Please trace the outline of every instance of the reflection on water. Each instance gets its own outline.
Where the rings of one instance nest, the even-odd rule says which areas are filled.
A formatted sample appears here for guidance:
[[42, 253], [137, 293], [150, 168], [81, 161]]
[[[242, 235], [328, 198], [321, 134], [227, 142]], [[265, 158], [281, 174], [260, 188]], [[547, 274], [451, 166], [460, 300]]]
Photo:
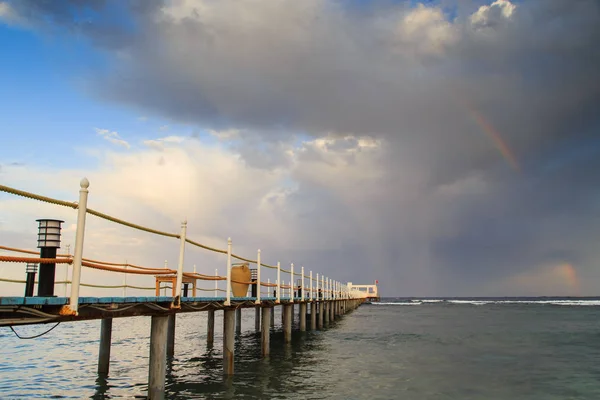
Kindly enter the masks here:
[[[302, 333], [294, 330], [292, 343], [285, 344], [280, 326], [281, 316], [276, 316], [276, 327], [271, 336], [271, 356], [267, 359], [261, 359], [260, 336], [254, 332], [254, 309], [243, 310], [243, 333], [236, 336], [235, 377], [223, 377], [222, 369], [222, 311], [216, 314], [215, 346], [206, 346], [206, 315], [202, 313], [178, 315], [177, 320], [175, 356], [168, 360], [166, 379], [166, 397], [172, 399], [296, 399], [497, 399], [600, 399], [600, 367], [597, 362], [600, 355], [600, 308], [586, 307], [571, 309], [549, 306], [512, 305], [494, 306], [428, 304], [416, 307], [364, 306], [321, 331]], [[110, 374], [101, 376], [96, 373], [100, 322], [94, 321], [62, 324], [50, 334], [35, 340], [19, 340], [7, 329], [1, 328], [0, 398], [64, 398], [123, 399], [144, 398], [147, 392], [150, 317], [114, 320]], [[17, 327], [20, 333], [31, 335], [44, 331], [47, 326]]]

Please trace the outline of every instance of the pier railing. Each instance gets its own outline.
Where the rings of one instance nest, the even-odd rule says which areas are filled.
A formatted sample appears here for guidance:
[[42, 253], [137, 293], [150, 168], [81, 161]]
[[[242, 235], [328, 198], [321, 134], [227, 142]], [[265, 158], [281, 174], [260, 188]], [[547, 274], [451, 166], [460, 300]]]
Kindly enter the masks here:
[[[156, 287], [129, 285], [124, 281], [123, 285], [100, 285], [81, 282], [81, 273], [82, 267], [127, 275], [176, 275], [172, 308], [179, 308], [181, 304], [181, 294], [184, 277], [202, 281], [215, 281], [215, 289], [197, 288], [206, 291], [214, 291], [215, 297], [219, 291], [225, 294], [224, 306], [230, 305], [232, 297], [232, 283], [258, 285], [255, 301], [259, 305], [264, 294], [260, 288], [267, 288], [266, 297], [271, 299], [270, 290], [275, 288], [275, 303], [279, 303], [284, 299], [289, 302], [299, 301], [354, 299], [362, 297], [359, 292], [351, 289], [348, 285], [318, 273], [313, 277], [312, 269], [306, 274], [303, 266], [296, 273], [292, 262], [289, 270], [281, 267], [280, 261], [273, 265], [262, 262], [261, 249], [257, 250], [256, 260], [241, 256], [232, 252], [232, 238], [227, 238], [227, 246], [223, 249], [200, 243], [187, 237], [187, 221], [183, 220], [179, 233], [166, 232], [130, 222], [87, 207], [89, 183], [85, 177], [80, 183], [79, 202], [69, 202], [1, 185], [0, 191], [6, 193], [77, 210], [77, 224], [74, 254], [60, 254], [51, 259], [45, 258], [8, 255], [0, 255], [0, 262], [69, 264], [73, 266], [71, 280], [58, 281], [54, 284], [70, 284], [69, 304], [64, 311], [68, 314], [77, 315], [80, 295], [80, 287], [109, 288], [129, 288], [143, 290], [155, 290]], [[179, 240], [179, 253], [177, 269], [148, 267], [127, 263], [117, 263], [83, 258], [87, 214], [124, 226], [152, 234]], [[226, 256], [226, 276], [201, 274], [195, 272], [184, 272], [186, 246], [189, 245]], [[256, 265], [256, 281], [241, 281], [232, 279], [231, 273], [234, 259], [244, 263]], [[5, 246], [0, 246], [0, 250], [24, 254], [39, 254], [35, 251]], [[266, 268], [277, 274], [273, 284], [269, 278], [265, 283], [262, 269]], [[0, 277], [0, 282], [15, 283], [23, 283], [24, 281]], [[226, 289], [220, 289], [216, 284], [220, 281], [226, 282]], [[159, 290], [165, 288], [170, 286], [159, 286]], [[285, 273], [289, 280], [281, 277]], [[293, 281], [299, 277], [299, 283]]]

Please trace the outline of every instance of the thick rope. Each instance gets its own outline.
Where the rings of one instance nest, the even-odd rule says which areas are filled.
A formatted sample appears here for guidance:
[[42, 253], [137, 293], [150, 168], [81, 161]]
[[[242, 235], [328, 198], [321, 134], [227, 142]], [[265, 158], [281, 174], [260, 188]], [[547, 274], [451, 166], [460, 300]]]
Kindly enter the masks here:
[[[87, 207], [87, 213], [109, 221], [143, 231], [167, 237], [180, 238], [180, 235], [157, 230], [149, 228], [119, 219]], [[4, 185], [0, 185], [0, 191], [53, 204], [69, 207], [75, 209], [79, 208], [77, 202], [68, 202], [12, 188]], [[207, 250], [223, 254], [227, 254], [226, 250], [214, 248], [194, 241], [186, 238], [186, 242]], [[254, 264], [256, 264], [257, 260], [253, 260], [234, 254], [230, 255], [236, 259]], [[126, 266], [109, 263], [102, 263], [91, 260], [84, 260], [95, 264], [99, 264], [121, 266]], [[261, 263], [261, 266], [272, 269], [278, 268], [271, 265]], [[128, 264], [127, 266], [143, 269], [152, 270], [146, 267], [140, 267]], [[291, 274], [291, 270], [281, 269], [281, 272]], [[6, 250], [19, 251], [15, 249], [0, 247]], [[302, 276], [298, 273], [294, 273], [293, 276]], [[38, 254], [28, 251], [24, 251], [30, 254]], [[60, 264], [65, 262], [56, 262]]]
[[39, 252], [28, 250], [21, 249], [8, 247], [6, 246], [0, 246], [0, 250], [3, 250], [15, 252], [38, 255], [39, 253]]
[[63, 259], [52, 258], [26, 257], [6, 256], [0, 255], [0, 262], [9, 262], [30, 263], [53, 264], [51, 263], [60, 264], [71, 264], [73, 259], [67, 259], [63, 258]]
[[12, 188], [4, 185], [0, 185], [0, 191], [15, 195], [37, 200], [53, 204], [64, 206], [75, 209], [79, 208], [76, 202], [68, 202], [55, 199], [49, 197], [43, 196], [28, 192]]
[[177, 234], [160, 231], [154, 229], [148, 228], [116, 218], [89, 208], [87, 208], [87, 213], [109, 221], [143, 231], [150, 233], [152, 233], [163, 236], [175, 238], [181, 237]]

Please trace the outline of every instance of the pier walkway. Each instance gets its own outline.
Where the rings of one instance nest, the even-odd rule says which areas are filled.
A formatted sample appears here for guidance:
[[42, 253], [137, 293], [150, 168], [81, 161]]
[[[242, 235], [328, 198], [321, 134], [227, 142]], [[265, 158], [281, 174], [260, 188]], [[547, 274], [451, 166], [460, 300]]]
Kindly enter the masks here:
[[[0, 276], [0, 283], [25, 284], [25, 297], [0, 296], [0, 326], [12, 326], [38, 324], [55, 324], [95, 319], [101, 319], [98, 370], [99, 374], [107, 374], [109, 370], [113, 318], [147, 316], [151, 317], [148, 395], [149, 399], [163, 399], [164, 394], [167, 357], [173, 355], [175, 335], [176, 315], [180, 313], [205, 312], [207, 316], [207, 343], [213, 343], [215, 326], [215, 311], [223, 310], [223, 371], [225, 375], [234, 375], [234, 332], [241, 330], [241, 309], [248, 308], [255, 309], [255, 331], [261, 333], [263, 358], [270, 354], [270, 334], [274, 324], [274, 307], [282, 306], [282, 321], [285, 343], [290, 343], [296, 304], [300, 331], [320, 329], [363, 303], [367, 295], [352, 286], [310, 271], [306, 275], [303, 267], [296, 273], [292, 263], [289, 270], [282, 268], [280, 262], [272, 266], [261, 261], [261, 250], [257, 251], [256, 260], [233, 254], [231, 237], [227, 241], [227, 249], [222, 249], [202, 244], [187, 237], [187, 221], [182, 222], [180, 233], [166, 232], [146, 227], [111, 216], [87, 207], [89, 181], [85, 178], [81, 181], [78, 202], [68, 202], [0, 185], [0, 191], [77, 210], [74, 254], [56, 254], [56, 249], [60, 247], [60, 220], [39, 220], [38, 245], [40, 252], [0, 245], [0, 262], [27, 264], [27, 281], [21, 281]], [[83, 258], [86, 218], [88, 214], [140, 231], [175, 239], [179, 242], [178, 269], [161, 268]], [[185, 262], [186, 245], [225, 255], [226, 276], [197, 273], [195, 264], [192, 272]], [[81, 282], [82, 267], [104, 271], [110, 276], [125, 277], [122, 285], [101, 285]], [[123, 288], [124, 296], [89, 297], [80, 295], [80, 290], [87, 287], [113, 289]], [[127, 285], [126, 276], [134, 274], [155, 278], [152, 286]], [[72, 265], [71, 280], [59, 281], [54, 279], [56, 265]], [[56, 285], [70, 285], [70, 296], [56, 297], [53, 290]], [[154, 291], [155, 296], [125, 296], [126, 289]], [[213, 281], [215, 288], [196, 288], [197, 281]], [[212, 292], [212, 296], [188, 296], [190, 284], [194, 295], [198, 291]], [[160, 289], [172, 289], [172, 296], [160, 296]], [[33, 296], [34, 286], [37, 282], [39, 295]], [[224, 282], [225, 288], [218, 288], [218, 282]], [[34, 280], [39, 264], [39, 278]], [[269, 273], [273, 275], [273, 282], [270, 277], [264, 282]], [[233, 258], [242, 262], [234, 265]], [[171, 286], [161, 286], [172, 281]]]

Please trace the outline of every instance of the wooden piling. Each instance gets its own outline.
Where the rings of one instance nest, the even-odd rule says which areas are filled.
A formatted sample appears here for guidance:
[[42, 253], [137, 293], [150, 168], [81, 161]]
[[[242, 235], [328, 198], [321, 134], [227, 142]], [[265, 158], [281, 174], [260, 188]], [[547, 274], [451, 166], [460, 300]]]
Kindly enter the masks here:
[[335, 308], [336, 302], [331, 300], [329, 310], [329, 314], [330, 322], [334, 322], [335, 320]]
[[261, 335], [262, 353], [263, 357], [269, 356], [270, 352], [270, 326], [271, 316], [273, 309], [269, 307], [263, 307], [262, 310], [262, 328]]
[[273, 307], [270, 314], [270, 327], [273, 328], [274, 328], [275, 324], [275, 308]]
[[316, 302], [312, 301], [314, 302], [311, 302], [311, 311], [310, 315], [311, 317], [310, 330], [314, 330], [316, 329], [317, 311]]
[[255, 332], [260, 332], [261, 328], [261, 308], [260, 306], [256, 306], [255, 309]]
[[113, 319], [111, 318], [101, 319], [100, 343], [99, 347], [98, 370], [98, 374], [108, 374], [109, 370], [110, 357], [111, 347], [112, 323]]
[[302, 332], [306, 331], [306, 316], [307, 304], [305, 303], [301, 303], [299, 308], [300, 310], [300, 331], [302, 331]]
[[207, 345], [211, 345], [212, 346], [214, 342], [215, 320], [215, 310], [208, 310], [207, 321]]
[[235, 318], [236, 310], [234, 309], [228, 308], [224, 310], [223, 327], [223, 366], [225, 375], [234, 375], [234, 334]]
[[237, 308], [235, 311], [236, 326], [235, 330], [236, 334], [240, 334], [241, 333], [242, 323], [242, 310], [241, 308]]
[[323, 318], [324, 310], [324, 302], [322, 301], [320, 301], [318, 305], [319, 310], [318, 317], [318, 329], [323, 329], [324, 321], [324, 316]]
[[164, 315], [160, 316], [151, 316], [151, 323], [150, 345], [149, 368], [148, 398], [152, 400], [164, 400], [165, 395], [164, 391], [165, 387], [166, 361], [167, 349], [167, 334], [169, 322], [169, 316]]
[[287, 304], [285, 305], [284, 306], [283, 312], [284, 318], [284, 339], [285, 343], [290, 343], [292, 339], [292, 323], [293, 309], [291, 304]]
[[175, 336], [176, 314], [170, 314], [168, 317], [168, 322], [167, 345], [167, 357], [170, 358], [174, 356], [175, 338]]

